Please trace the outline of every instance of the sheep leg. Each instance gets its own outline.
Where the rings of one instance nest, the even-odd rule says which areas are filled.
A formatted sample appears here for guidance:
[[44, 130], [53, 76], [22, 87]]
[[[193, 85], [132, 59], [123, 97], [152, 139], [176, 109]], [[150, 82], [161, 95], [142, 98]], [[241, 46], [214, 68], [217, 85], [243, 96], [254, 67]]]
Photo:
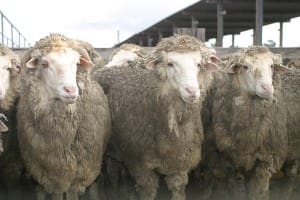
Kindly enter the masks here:
[[52, 196], [52, 200], [63, 200], [63, 193], [53, 193]]
[[77, 192], [73, 191], [71, 191], [69, 190], [66, 194], [66, 200], [78, 200], [78, 196]]
[[98, 181], [94, 182], [88, 189], [88, 193], [89, 197], [90, 200], [99, 200], [100, 198], [98, 187]]
[[294, 191], [298, 181], [297, 180], [298, 171], [300, 163], [298, 162], [300, 161], [295, 161], [293, 164], [285, 168], [285, 172], [288, 177], [287, 183], [285, 184], [285, 188], [283, 194], [284, 192], [283, 199], [291, 199], [292, 194], [293, 196], [293, 191]]
[[36, 189], [36, 199], [39, 200], [46, 200], [46, 193], [41, 186], [37, 186]]
[[260, 163], [255, 169], [254, 173], [250, 178], [248, 190], [248, 194], [249, 200], [268, 200], [269, 198], [269, 187], [271, 175], [269, 168], [266, 164], [264, 164]]
[[237, 173], [235, 177], [230, 177], [228, 181], [228, 185], [229, 189], [232, 194], [232, 199], [237, 199], [235, 200], [243, 199], [247, 199], [246, 194], [247, 194], [246, 192], [245, 179], [243, 175], [239, 173]]
[[156, 196], [158, 187], [159, 187], [159, 178], [157, 174], [153, 171], [152, 170], [145, 167], [136, 166], [134, 167], [129, 168], [129, 170], [131, 174], [134, 178], [136, 182], [136, 188], [139, 194], [141, 200], [154, 200]]
[[188, 177], [187, 172], [182, 172], [180, 173], [166, 176], [165, 180], [167, 184], [168, 189], [172, 192], [172, 200], [185, 200], [185, 188], [188, 182]]

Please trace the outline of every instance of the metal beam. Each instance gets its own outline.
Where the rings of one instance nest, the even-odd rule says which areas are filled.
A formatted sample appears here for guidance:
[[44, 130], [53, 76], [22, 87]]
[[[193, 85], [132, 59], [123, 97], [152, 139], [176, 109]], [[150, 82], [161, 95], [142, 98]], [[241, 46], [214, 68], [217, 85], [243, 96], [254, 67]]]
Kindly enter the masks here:
[[162, 41], [161, 40], [163, 37], [162, 31], [160, 30], [158, 30], [158, 41]]
[[280, 22], [279, 35], [279, 46], [282, 47], [283, 45], [283, 22]]
[[235, 45], [235, 36], [236, 35], [232, 34], [232, 47], [236, 46]]
[[1, 31], [2, 43], [4, 46], [4, 17], [2, 13], [3, 12], [0, 12], [1, 16]]
[[254, 45], [262, 45], [262, 35], [263, 19], [263, 1], [265, 0], [256, 0], [256, 23], [255, 30]]
[[216, 46], [221, 47], [223, 46], [223, 31], [224, 25], [223, 20], [224, 22], [223, 17], [224, 13], [223, 6], [223, 0], [218, 0], [217, 3], [217, 35]]

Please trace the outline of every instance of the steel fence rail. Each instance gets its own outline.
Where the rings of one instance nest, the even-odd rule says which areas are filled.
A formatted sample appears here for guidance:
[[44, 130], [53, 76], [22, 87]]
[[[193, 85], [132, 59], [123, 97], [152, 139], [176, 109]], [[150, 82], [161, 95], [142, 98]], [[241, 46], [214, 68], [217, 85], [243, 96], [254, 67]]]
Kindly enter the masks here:
[[6, 47], [15, 48], [27, 48], [31, 46], [29, 42], [21, 33], [12, 23], [2, 12], [1, 10], [0, 13], [0, 24], [1, 30], [0, 34], [1, 40], [0, 39], [1, 44], [8, 46]]

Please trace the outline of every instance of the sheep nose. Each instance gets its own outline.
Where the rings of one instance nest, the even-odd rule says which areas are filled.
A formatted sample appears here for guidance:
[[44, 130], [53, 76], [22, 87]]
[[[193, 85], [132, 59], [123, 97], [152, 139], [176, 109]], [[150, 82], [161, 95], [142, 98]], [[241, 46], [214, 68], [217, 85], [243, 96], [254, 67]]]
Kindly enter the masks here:
[[263, 84], [261, 85], [262, 89], [263, 89], [267, 91], [271, 91], [273, 86], [271, 85], [273, 84]]
[[185, 89], [190, 96], [191, 98], [195, 98], [197, 95], [196, 96], [197, 90], [194, 88], [187, 88], [189, 87], [185, 88]]
[[77, 89], [77, 87], [71, 86], [64, 86], [63, 88], [65, 92], [69, 93], [67, 94], [72, 94], [76, 93]]

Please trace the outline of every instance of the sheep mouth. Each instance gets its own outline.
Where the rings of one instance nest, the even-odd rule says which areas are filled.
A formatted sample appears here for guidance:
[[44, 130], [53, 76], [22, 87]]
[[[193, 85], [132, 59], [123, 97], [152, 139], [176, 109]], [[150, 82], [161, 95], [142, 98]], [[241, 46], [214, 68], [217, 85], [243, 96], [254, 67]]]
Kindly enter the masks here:
[[77, 99], [77, 96], [61, 96], [60, 99], [62, 102], [69, 104], [75, 103]]
[[273, 93], [269, 92], [265, 92], [263, 93], [256, 91], [256, 95], [261, 98], [264, 99], [271, 99], [273, 97]]
[[190, 98], [183, 96], [181, 96], [182, 100], [186, 103], [191, 104], [199, 103], [198, 102], [200, 98], [196, 97]]

